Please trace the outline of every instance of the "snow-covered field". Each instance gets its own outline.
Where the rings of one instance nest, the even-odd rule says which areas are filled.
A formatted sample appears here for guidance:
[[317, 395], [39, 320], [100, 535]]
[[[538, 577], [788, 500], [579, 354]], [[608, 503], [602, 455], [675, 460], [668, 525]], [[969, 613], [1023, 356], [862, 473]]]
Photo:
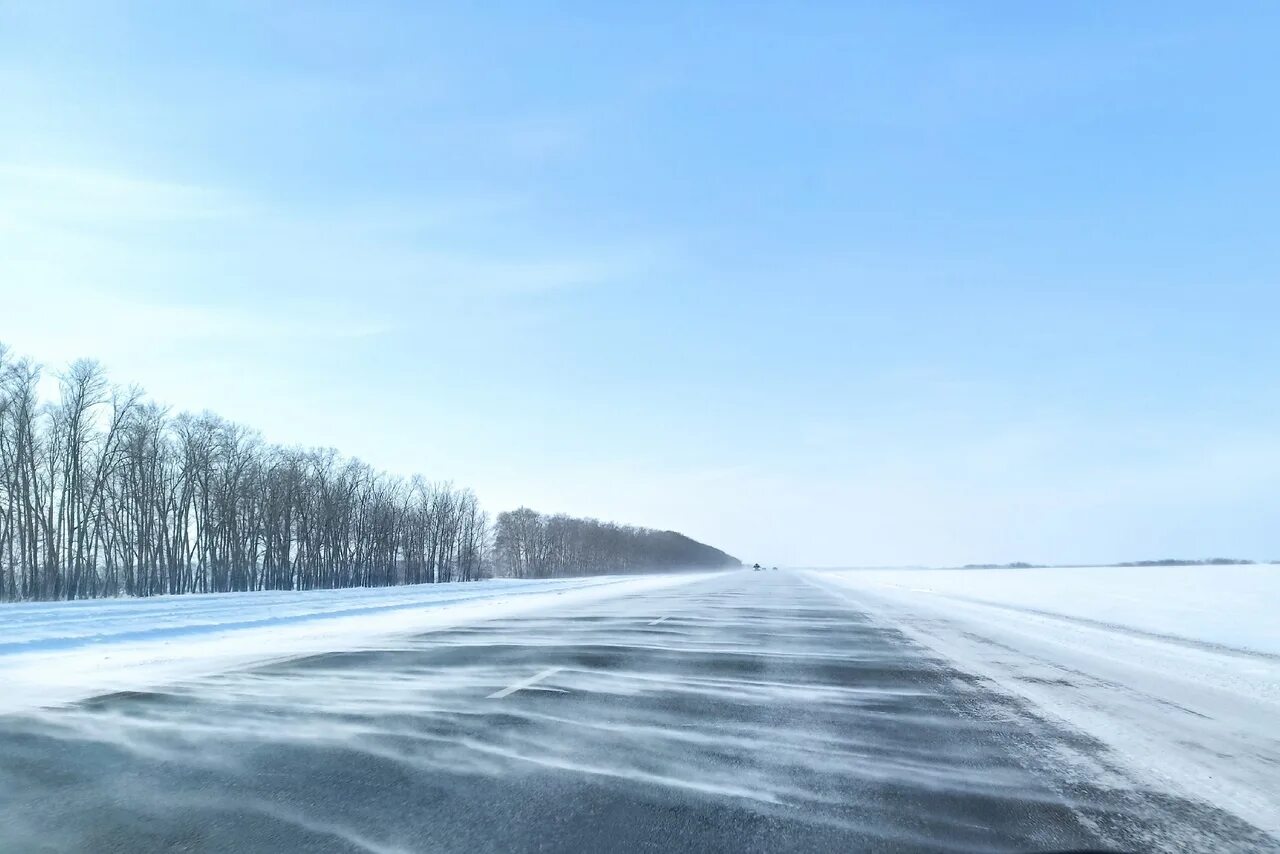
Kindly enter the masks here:
[[1275, 608], [1280, 599], [1280, 565], [1235, 565], [1180, 567], [1089, 567], [1010, 569], [861, 570], [839, 574], [844, 581], [946, 596], [958, 596], [1021, 609], [1041, 610], [1157, 634], [1243, 649], [1280, 654], [1280, 620], [1276, 619]]
[[67, 602], [9, 604], [0, 608], [0, 714], [73, 701], [97, 695], [176, 682], [232, 668], [326, 651], [371, 648], [393, 637], [528, 612], [542, 607], [578, 603], [661, 588], [705, 578], [706, 574], [627, 576], [542, 580], [507, 580], [359, 589], [216, 594]]
[[[988, 679], [995, 687], [1030, 701], [1033, 707], [1103, 743], [1116, 773], [1155, 781], [1175, 793], [1211, 803], [1274, 835], [1280, 833], [1280, 618], [1280, 566], [1215, 566], [1211, 567], [1075, 568], [999, 570], [835, 570], [807, 572], [806, 578], [899, 629], [968, 672]], [[1081, 775], [1106, 774], [1108, 768], [1086, 768]]]

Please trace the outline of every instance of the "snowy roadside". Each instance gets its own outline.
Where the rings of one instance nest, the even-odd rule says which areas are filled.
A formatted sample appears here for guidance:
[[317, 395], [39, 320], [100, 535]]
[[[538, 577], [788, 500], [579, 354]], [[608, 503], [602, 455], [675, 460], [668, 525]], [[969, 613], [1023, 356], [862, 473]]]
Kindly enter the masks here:
[[1271, 835], [1280, 836], [1280, 651], [1280, 629], [1269, 614], [1280, 593], [1280, 572], [1274, 567], [1197, 567], [1022, 570], [891, 570], [807, 571], [806, 578], [856, 607], [887, 622], [967, 671], [1033, 703], [1040, 711], [1107, 745], [1106, 760], [1128, 777], [1224, 809]]
[[217, 594], [52, 603], [23, 603], [0, 606], [0, 715], [62, 704], [104, 694], [170, 684], [229, 669], [330, 651], [374, 648], [392, 638], [443, 628], [669, 587], [711, 577], [715, 572], [524, 581], [509, 580], [341, 590]]

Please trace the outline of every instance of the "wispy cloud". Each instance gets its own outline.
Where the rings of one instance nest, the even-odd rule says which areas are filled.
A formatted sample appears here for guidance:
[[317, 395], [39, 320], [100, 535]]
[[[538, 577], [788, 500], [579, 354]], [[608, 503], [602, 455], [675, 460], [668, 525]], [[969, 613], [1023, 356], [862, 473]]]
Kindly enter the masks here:
[[100, 169], [56, 164], [0, 163], [0, 214], [11, 218], [36, 216], [62, 222], [163, 221], [223, 218], [244, 213], [244, 203], [226, 191], [201, 185], [170, 181]]
[[[364, 293], [393, 293], [526, 294], [612, 282], [650, 266], [659, 253], [644, 247], [595, 245], [586, 251], [549, 245], [530, 246], [531, 237], [495, 241], [482, 251], [455, 248], [454, 231], [528, 212], [528, 202], [515, 195], [490, 194], [311, 206], [306, 209], [237, 191], [102, 168], [56, 164], [0, 163], [0, 245], [9, 257], [10, 286], [45, 287], [51, 275], [69, 287], [82, 288], [92, 281], [114, 280], [123, 286], [141, 287], [154, 271], [187, 277], [193, 288], [216, 286], [216, 279], [262, 285], [276, 291], [346, 289], [358, 281]], [[51, 254], [62, 261], [50, 267]]]
[[514, 194], [381, 200], [301, 207], [236, 189], [131, 172], [100, 165], [0, 162], [0, 254], [5, 258], [3, 335], [20, 351], [54, 363], [86, 354], [126, 361], [152, 347], [177, 355], [186, 346], [245, 348], [262, 353], [285, 342], [351, 341], [389, 335], [430, 316], [440, 335], [489, 332], [541, 322], [547, 308], [536, 305], [544, 295], [617, 282], [650, 270], [660, 254], [641, 246], [593, 246], [586, 249], [535, 244], [525, 232], [482, 248], [455, 246], [478, 226], [526, 216], [528, 201]]
[[33, 354], [55, 363], [82, 356], [112, 356], [133, 352], [158, 354], [180, 352], [183, 346], [244, 347], [268, 342], [275, 345], [313, 341], [346, 341], [377, 336], [390, 328], [372, 317], [363, 317], [322, 305], [294, 301], [261, 311], [188, 301], [165, 301], [87, 290], [50, 293], [28, 290], [7, 294], [5, 334], [17, 352]]

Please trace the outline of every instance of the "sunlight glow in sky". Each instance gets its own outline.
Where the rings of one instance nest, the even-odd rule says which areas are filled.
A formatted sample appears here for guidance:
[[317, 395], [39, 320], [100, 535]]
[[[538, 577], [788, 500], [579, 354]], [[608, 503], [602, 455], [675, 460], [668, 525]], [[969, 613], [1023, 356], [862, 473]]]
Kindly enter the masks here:
[[282, 443], [332, 446], [383, 468], [471, 485], [491, 512], [521, 505], [681, 530], [749, 561], [807, 565], [1106, 560], [1226, 555], [1280, 560], [1280, 51], [1280, 6], [1271, 3], [561, 4], [0, 2], [0, 342], [53, 366], [87, 355], [176, 409], [212, 409]]

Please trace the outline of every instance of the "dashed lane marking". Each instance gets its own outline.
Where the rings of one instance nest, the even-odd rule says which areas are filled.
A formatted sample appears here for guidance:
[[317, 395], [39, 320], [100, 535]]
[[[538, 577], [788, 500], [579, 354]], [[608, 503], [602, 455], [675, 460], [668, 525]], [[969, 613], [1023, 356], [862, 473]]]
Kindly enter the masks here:
[[488, 695], [487, 699], [500, 699], [526, 688], [530, 687], [540, 681], [558, 672], [564, 668], [560, 667], [553, 667], [542, 671], [532, 676], [517, 682], [501, 690]]

